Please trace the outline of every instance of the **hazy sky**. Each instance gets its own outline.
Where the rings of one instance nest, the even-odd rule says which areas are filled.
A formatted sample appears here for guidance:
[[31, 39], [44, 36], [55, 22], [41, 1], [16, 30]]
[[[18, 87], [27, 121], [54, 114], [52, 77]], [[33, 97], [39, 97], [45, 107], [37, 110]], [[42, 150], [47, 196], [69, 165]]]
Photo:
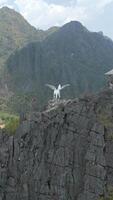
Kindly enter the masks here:
[[72, 20], [78, 20], [90, 30], [93, 31], [103, 31], [105, 35], [110, 36], [113, 40], [113, 0], [0, 0], [0, 7], [7, 6], [8, 6], [15, 9], [21, 13], [29, 22], [31, 24], [36, 27], [40, 29], [46, 29], [52, 26], [60, 26]]

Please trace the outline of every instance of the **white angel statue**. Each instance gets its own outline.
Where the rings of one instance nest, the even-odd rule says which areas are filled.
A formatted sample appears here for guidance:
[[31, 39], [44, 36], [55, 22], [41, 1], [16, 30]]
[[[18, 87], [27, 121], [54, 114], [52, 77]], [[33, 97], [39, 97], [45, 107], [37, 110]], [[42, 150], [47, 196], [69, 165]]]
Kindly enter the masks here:
[[47, 86], [51, 89], [54, 90], [53, 95], [53, 99], [60, 99], [61, 95], [60, 96], [60, 91], [66, 87], [70, 86], [70, 84], [68, 84], [61, 86], [61, 84], [58, 85], [58, 88], [55, 87], [55, 86], [48, 84], [45, 85]]

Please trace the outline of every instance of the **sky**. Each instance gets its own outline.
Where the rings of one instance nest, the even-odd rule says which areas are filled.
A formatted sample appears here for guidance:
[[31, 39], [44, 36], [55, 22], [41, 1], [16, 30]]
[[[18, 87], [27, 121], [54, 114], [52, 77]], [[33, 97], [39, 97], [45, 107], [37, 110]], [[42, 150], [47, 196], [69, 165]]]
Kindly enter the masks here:
[[113, 25], [112, 27], [113, 19], [113, 0], [0, 0], [0, 7], [7, 6], [14, 9], [23, 15], [26, 20], [32, 25], [39, 29], [41, 29], [45, 30], [53, 26], [61, 26], [66, 23], [74, 20], [79, 21], [91, 31], [102, 31], [104, 34], [113, 39]]

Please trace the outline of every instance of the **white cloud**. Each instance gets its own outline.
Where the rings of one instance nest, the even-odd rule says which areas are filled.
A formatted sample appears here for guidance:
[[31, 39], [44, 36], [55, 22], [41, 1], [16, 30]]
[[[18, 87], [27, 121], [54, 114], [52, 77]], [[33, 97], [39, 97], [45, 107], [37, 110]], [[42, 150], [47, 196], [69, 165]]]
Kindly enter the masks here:
[[113, 0], [93, 0], [95, 1], [87, 0], [77, 0], [77, 4], [81, 6], [86, 6], [86, 7], [90, 6], [94, 7], [93, 6], [102, 8], [103, 7], [111, 3], [112, 1], [113, 3]]
[[[112, 3], [113, 3], [113, 0], [0, 0], [0, 6], [7, 5], [11, 7], [11, 6], [20, 12], [29, 22], [29, 23], [38, 28], [42, 29], [46, 29], [52, 26], [60, 26], [72, 20], [77, 20], [81, 22], [90, 29], [90, 28], [95, 31], [96, 31], [97, 22], [99, 28], [99, 24], [98, 21], [103, 23], [103, 16], [107, 7]], [[108, 29], [104, 27], [106, 30]], [[108, 15], [110, 15], [109, 12]]]
[[33, 25], [40, 28], [46, 29], [49, 27], [56, 25], [61, 25], [71, 20], [78, 20], [83, 21], [83, 20], [86, 16], [84, 7], [79, 7], [73, 4], [69, 4], [69, 6], [62, 5], [58, 4], [51, 3], [47, 3], [46, 0], [15, 0], [15, 3], [19, 9], [22, 15]]
[[5, 6], [9, 7], [10, 8], [14, 8], [13, 2], [12, 1], [14, 0], [0, 0], [0, 8], [4, 7]]
[[105, 7], [112, 2], [113, 2], [113, 0], [72, 0], [68, 1], [68, 2], [64, 0], [65, 4], [63, 4], [63, 0], [62, 0], [62, 4], [58, 3], [61, 1], [51, 0], [15, 0], [15, 4], [18, 8], [18, 9], [21, 13], [30, 23], [36, 27], [43, 29], [46, 29], [52, 26], [56, 26], [54, 25], [60, 26], [67, 22], [71, 21], [72, 20], [76, 20], [80, 21], [84, 24], [86, 24], [98, 16], [103, 12]]
[[[85, 14], [87, 15], [87, 18], [85, 18], [84, 23], [87, 27], [88, 25], [91, 26], [89, 25], [93, 26], [93, 21], [97, 20], [97, 24], [98, 22], [98, 18], [100, 21], [100, 17], [103, 23], [103, 15], [106, 9], [106, 7], [112, 3], [113, 3], [113, 0], [91, 0], [93, 1], [89, 0], [77, 0], [77, 6], [80, 7], [84, 7], [86, 12]], [[95, 26], [93, 30], [95, 29], [96, 31]]]
[[6, 0], [0, 0], [0, 7], [1, 7], [8, 4], [8, 1]]
[[0, 5], [2, 5], [4, 3], [8, 3], [8, 1], [6, 0], [0, 0]]
[[100, 0], [99, 4], [97, 1], [98, 5], [98, 7], [101, 8], [105, 8], [105, 6], [106, 6], [113, 2], [113, 0]]

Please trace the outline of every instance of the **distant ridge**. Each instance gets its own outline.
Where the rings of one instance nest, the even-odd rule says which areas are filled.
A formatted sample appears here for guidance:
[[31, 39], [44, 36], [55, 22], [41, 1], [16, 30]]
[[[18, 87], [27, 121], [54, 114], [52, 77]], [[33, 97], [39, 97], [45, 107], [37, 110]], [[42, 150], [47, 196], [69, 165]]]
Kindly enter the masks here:
[[77, 31], [88, 31], [88, 30], [85, 26], [81, 25], [83, 24], [78, 21], [71, 21], [65, 24], [61, 27], [61, 30], [66, 29], [70, 29], [75, 31], [79, 30]]
[[9, 97], [8, 91], [7, 91], [5, 86], [7, 85], [7, 88], [9, 88], [10, 79], [11, 79], [10, 75], [8, 74], [6, 64], [8, 57], [16, 51], [20, 49], [26, 45], [32, 42], [40, 41], [44, 40], [47, 36], [51, 34], [57, 30], [57, 27], [52, 28], [46, 31], [40, 30], [38, 30], [32, 26], [25, 20], [23, 16], [14, 10], [7, 7], [4, 7], [0, 9], [0, 111], [2, 108], [6, 107], [6, 102], [8, 101], [7, 96], [5, 97], [6, 93]]
[[24, 48], [19, 51], [14, 55], [10, 57], [7, 63], [8, 67], [8, 72], [12, 78], [10, 84], [10, 88], [16, 93], [32, 93], [37, 94], [39, 104], [44, 104], [47, 100], [51, 98], [51, 93], [44, 87], [45, 83], [49, 83], [55, 85], [59, 84], [59, 83], [63, 84], [67, 83], [72, 84], [70, 88], [63, 92], [63, 98], [71, 98], [79, 95], [84, 93], [88, 93], [95, 92], [105, 86], [105, 80], [104, 73], [109, 70], [113, 67], [113, 42], [107, 38], [102, 34], [95, 32], [91, 32], [86, 29], [81, 23], [76, 21], [71, 22], [66, 24], [60, 28], [40, 43], [37, 42], [29, 44]]
[[52, 28], [47, 31], [39, 30], [32, 26], [25, 20], [23, 16], [14, 10], [10, 8], [6, 7], [4, 7], [0, 9], [0, 47], [1, 45], [0, 52], [0, 63], [1, 65], [5, 62], [9, 55], [17, 49], [20, 48], [24, 47], [27, 44], [31, 42], [40, 41], [42, 41], [47, 36], [53, 32], [57, 30], [57, 27]]
[[[14, 10], [7, 7], [4, 7], [0, 9], [0, 47], [1, 45], [0, 51], [0, 62], [2, 59], [2, 61], [6, 59], [15, 49], [23, 47], [24, 45], [29, 43], [30, 42], [35, 41], [39, 39], [40, 41], [41, 33], [42, 32], [43, 34], [43, 31], [40, 31], [39, 32], [24, 19], [19, 13]], [[5, 58], [1, 58], [2, 56]], [[4, 56], [5, 54], [5, 57]]]

